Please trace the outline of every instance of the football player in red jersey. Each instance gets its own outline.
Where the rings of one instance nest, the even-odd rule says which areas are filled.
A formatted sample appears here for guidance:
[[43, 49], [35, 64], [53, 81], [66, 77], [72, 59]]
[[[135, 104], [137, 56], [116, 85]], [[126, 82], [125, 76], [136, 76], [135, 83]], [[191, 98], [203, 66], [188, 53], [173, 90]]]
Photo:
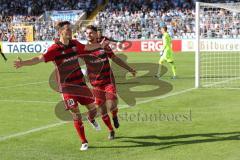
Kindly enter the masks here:
[[54, 62], [56, 69], [56, 75], [59, 87], [59, 92], [62, 93], [63, 101], [64, 99], [66, 109], [71, 112], [76, 130], [81, 140], [82, 144], [80, 150], [88, 150], [88, 142], [86, 138], [83, 124], [81, 115], [78, 107], [78, 103], [86, 106], [89, 110], [89, 119], [93, 125], [98, 125], [94, 119], [96, 115], [97, 111], [94, 102], [94, 97], [92, 93], [86, 84], [78, 61], [79, 56], [81, 56], [87, 52], [84, 51], [94, 50], [99, 48], [103, 48], [109, 43], [105, 41], [101, 43], [92, 44], [84, 45], [76, 40], [72, 40], [72, 30], [70, 22], [66, 21], [58, 23], [57, 28], [60, 37], [59, 41], [48, 48], [47, 52], [28, 60], [21, 60], [20, 58], [14, 62], [15, 68], [19, 68], [25, 66], [30, 66], [38, 64], [42, 62]]
[[[115, 138], [115, 133], [108, 115], [107, 110], [110, 109], [115, 128], [119, 127], [117, 112], [118, 112], [117, 103], [116, 87], [113, 73], [109, 62], [109, 58], [118, 65], [132, 73], [133, 77], [136, 75], [136, 71], [130, 67], [123, 61], [115, 55], [109, 46], [107, 46], [103, 49], [100, 48], [93, 51], [87, 51], [88, 54], [84, 58], [87, 68], [87, 72], [90, 82], [93, 87], [93, 93], [95, 97], [95, 102], [97, 106], [101, 111], [102, 119], [108, 128], [110, 133], [108, 138], [111, 140]], [[97, 44], [98, 42], [97, 29], [94, 25], [90, 25], [86, 27], [86, 37], [88, 41], [88, 44]]]

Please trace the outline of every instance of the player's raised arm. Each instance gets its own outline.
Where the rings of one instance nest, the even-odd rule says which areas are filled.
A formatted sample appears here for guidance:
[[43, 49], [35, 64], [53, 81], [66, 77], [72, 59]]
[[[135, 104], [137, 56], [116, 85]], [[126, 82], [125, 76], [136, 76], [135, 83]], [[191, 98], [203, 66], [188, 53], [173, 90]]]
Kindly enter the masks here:
[[113, 56], [111, 57], [113, 58], [111, 58], [113, 62], [114, 62], [121, 67], [127, 70], [135, 77], [137, 72], [136, 71], [136, 70], [132, 68], [126, 63], [118, 57], [115, 55]]
[[117, 56], [116, 56], [109, 45], [107, 45], [106, 47], [105, 45], [105, 49], [104, 47], [105, 52], [109, 58], [111, 58], [113, 62], [114, 62], [121, 67], [127, 70], [135, 77], [137, 72], [136, 71], [136, 70], [132, 68], [125, 62]]
[[55, 45], [50, 46], [47, 51], [46, 53], [45, 51], [45, 53], [27, 60], [22, 60], [19, 56], [18, 59], [14, 61], [14, 66], [16, 69], [20, 68], [24, 66], [30, 66], [38, 64], [42, 62], [46, 62], [53, 61], [55, 57], [56, 51], [56, 46], [58, 45], [53, 44]]
[[38, 64], [42, 62], [44, 62], [44, 60], [43, 55], [39, 55], [41, 56], [37, 56], [27, 60], [22, 60], [19, 56], [18, 59], [14, 61], [14, 66], [16, 69], [20, 68], [24, 66], [30, 66]]
[[85, 50], [86, 51], [90, 51], [95, 50], [101, 48], [105, 48], [108, 44], [109, 46], [109, 41], [104, 39], [99, 43], [93, 44], [89, 44], [85, 45], [84, 51]]
[[77, 47], [81, 54], [82, 54], [86, 53], [83, 51], [92, 51], [102, 48], [104, 48], [109, 45], [109, 41], [108, 41], [104, 39], [101, 43], [86, 44], [86, 45], [83, 44], [75, 40], [76, 41], [74, 41]]

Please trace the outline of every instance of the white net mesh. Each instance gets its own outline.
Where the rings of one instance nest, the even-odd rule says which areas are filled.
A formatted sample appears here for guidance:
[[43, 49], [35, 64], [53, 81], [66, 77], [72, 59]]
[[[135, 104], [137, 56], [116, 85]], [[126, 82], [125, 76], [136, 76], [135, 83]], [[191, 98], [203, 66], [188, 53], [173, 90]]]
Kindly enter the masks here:
[[200, 3], [200, 19], [199, 23], [200, 27], [200, 42], [199, 46], [200, 50], [200, 83], [202, 87], [221, 88], [240, 88], [240, 3], [222, 4], [214, 4]]

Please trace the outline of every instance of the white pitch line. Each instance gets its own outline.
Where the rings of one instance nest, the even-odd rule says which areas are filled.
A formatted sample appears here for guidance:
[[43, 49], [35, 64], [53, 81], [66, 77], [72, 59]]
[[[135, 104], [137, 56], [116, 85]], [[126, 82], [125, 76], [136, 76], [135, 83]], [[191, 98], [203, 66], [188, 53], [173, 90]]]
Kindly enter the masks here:
[[211, 84], [204, 85], [203, 87], [214, 88], [213, 86], [225, 83], [236, 80], [239, 80], [240, 78], [240, 77], [234, 78], [236, 77], [225, 80], [217, 82], [215, 82]]
[[[184, 90], [175, 92], [168, 94], [152, 98], [150, 98], [147, 100], [141, 101], [136, 103], [136, 105], [147, 103], [155, 100], [166, 98], [180, 94], [194, 90], [196, 88], [191, 88]], [[0, 102], [6, 102], [21, 103], [42, 103], [51, 104], [55, 104], [58, 102], [56, 101], [36, 101], [20, 100], [9, 100], [3, 99], [1, 100], [0, 98]], [[134, 106], [124, 105], [118, 105], [123, 107], [120, 108], [125, 108], [132, 107]]]
[[1, 100], [0, 98], [0, 102], [5, 102], [20, 103], [38, 103], [53, 104], [57, 104], [57, 101], [53, 102], [55, 101], [35, 101], [21, 100], [9, 100], [3, 99]]
[[[165, 98], [180, 94], [190, 91], [194, 90], [196, 88], [191, 88], [184, 90], [175, 92], [168, 94], [160, 96], [154, 97], [155, 98], [150, 98], [147, 100], [141, 101], [136, 103], [136, 105], [147, 103], [152, 101]], [[53, 104], [58, 102], [56, 101], [36, 101], [20, 100], [12, 100], [0, 99], [0, 102], [6, 102], [21, 103], [40, 103]], [[123, 106], [125, 108], [132, 107], [128, 105], [120, 105], [118, 106]]]
[[[6, 136], [0, 137], [0, 142], [11, 139], [12, 138], [14, 138], [24, 136], [28, 134], [29, 134], [37, 132], [51, 128], [62, 125], [70, 122], [61, 121], [63, 122], [57, 122], [59, 123], [52, 124], [37, 128], [22, 132], [21, 132], [14, 134]], [[190, 89], [186, 89], [181, 91], [175, 92], [165, 95], [153, 98], [149, 100], [143, 101], [136, 104], [137, 105], [142, 104], [156, 100], [161, 99], [162, 99], [178, 95], [183, 94], [190, 91], [194, 90], [196, 88], [188, 88]], [[128, 108], [132, 106], [124, 105], [120, 105], [118, 106], [123, 106], [118, 109], [121, 109]]]
[[[166, 98], [182, 94], [193, 90], [197, 88], [190, 88], [188, 89], [187, 89], [180, 91], [175, 92], [160, 96], [152, 98], [142, 101], [136, 103], [136, 105], [145, 104], [145, 103], [152, 102], [152, 101]], [[120, 108], [128, 108], [133, 107], [135, 106], [123, 105], [118, 105], [123, 107]]]
[[22, 136], [36, 132], [51, 128], [62, 125], [68, 123], [68, 122], [63, 121], [61, 122], [57, 122], [59, 123], [52, 124], [37, 128], [33, 129], [23, 132], [21, 132], [14, 134], [2, 137], [0, 137], [0, 142], [3, 141], [13, 138]]
[[22, 84], [11, 86], [4, 86], [0, 87], [0, 89], [5, 89], [10, 88], [21, 87], [31, 85], [40, 84], [45, 83], [50, 81], [40, 81], [42, 82], [38, 82], [28, 83]]

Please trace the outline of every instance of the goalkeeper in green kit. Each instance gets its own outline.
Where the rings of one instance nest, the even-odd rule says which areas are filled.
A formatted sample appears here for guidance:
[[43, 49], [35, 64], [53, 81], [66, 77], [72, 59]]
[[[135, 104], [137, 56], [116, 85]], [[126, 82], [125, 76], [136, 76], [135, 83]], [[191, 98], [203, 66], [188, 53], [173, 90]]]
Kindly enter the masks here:
[[168, 32], [167, 31], [167, 27], [165, 26], [161, 28], [161, 31], [163, 35], [163, 48], [160, 52], [160, 56], [158, 72], [157, 71], [156, 77], [159, 78], [161, 77], [161, 74], [162, 66], [164, 62], [168, 62], [170, 64], [172, 71], [173, 74], [172, 79], [176, 79], [176, 67], [174, 61], [173, 52], [171, 46], [171, 42], [172, 40]]

